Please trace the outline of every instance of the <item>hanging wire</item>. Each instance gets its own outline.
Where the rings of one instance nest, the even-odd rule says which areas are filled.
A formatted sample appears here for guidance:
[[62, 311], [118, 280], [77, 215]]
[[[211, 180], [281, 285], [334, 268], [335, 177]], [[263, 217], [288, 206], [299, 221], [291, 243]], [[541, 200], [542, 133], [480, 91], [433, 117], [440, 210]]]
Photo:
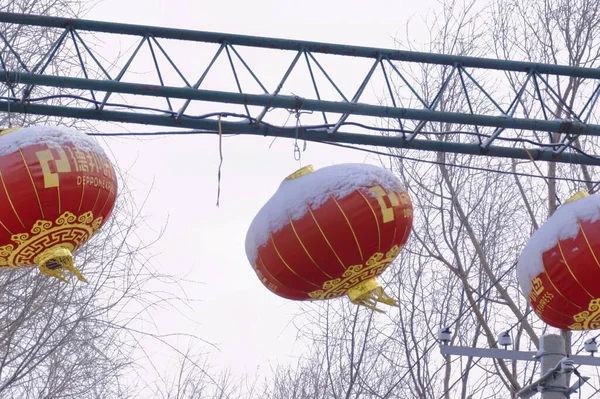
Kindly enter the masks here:
[[218, 120], [218, 148], [220, 161], [219, 163], [217, 175], [217, 198], [216, 205], [218, 208], [220, 204], [221, 182], [221, 172], [223, 163], [222, 140], [222, 130], [221, 119], [222, 115], [219, 115]]
[[[462, 165], [453, 163], [436, 161], [413, 157], [381, 151], [350, 145], [334, 142], [321, 142], [324, 144], [339, 147], [351, 149], [374, 154], [409, 160], [415, 162], [461, 168], [470, 170], [488, 172], [506, 175], [514, 175], [518, 176], [542, 179], [549, 179], [559, 181], [571, 181], [584, 183], [588, 180], [557, 177], [541, 176], [532, 174], [494, 169], [466, 165]], [[600, 180], [596, 183], [600, 186]]]

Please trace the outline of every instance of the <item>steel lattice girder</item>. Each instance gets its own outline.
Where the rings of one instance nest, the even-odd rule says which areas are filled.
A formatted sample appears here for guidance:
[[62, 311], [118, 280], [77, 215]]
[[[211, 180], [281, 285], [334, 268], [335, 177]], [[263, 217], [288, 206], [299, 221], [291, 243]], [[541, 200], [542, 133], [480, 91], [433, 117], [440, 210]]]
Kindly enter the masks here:
[[[600, 136], [600, 125], [591, 123], [600, 93], [600, 69], [373, 48], [126, 24], [7, 13], [0, 13], [0, 21], [10, 26], [23, 25], [55, 30], [55, 40], [41, 58], [28, 66], [2, 34], [0, 54], [1, 111], [200, 129], [212, 134], [218, 131], [218, 115], [233, 115], [229, 112], [200, 112], [201, 116], [191, 113], [192, 106], [237, 104], [243, 106], [242, 122], [220, 122], [222, 133], [253, 134], [299, 138], [312, 141], [367, 145], [587, 164], [600, 164], [595, 154], [586, 154], [572, 145], [579, 136]], [[84, 39], [85, 33], [138, 36], [139, 40], [115, 78]], [[169, 57], [164, 40], [172, 39], [190, 43], [213, 43], [216, 51], [203, 53], [209, 66], [196, 72], [195, 84], [181, 71], [185, 68]], [[281, 77], [269, 89], [238, 51], [238, 46], [293, 55], [291, 63], [284, 63]], [[370, 66], [365, 74], [359, 74], [359, 84], [352, 96], [344, 94], [316, 56], [334, 56], [341, 64], [353, 59], [366, 60]], [[444, 67], [437, 93], [429, 100], [418, 90], [419, 82], [411, 83], [401, 67], [407, 63]], [[492, 71], [517, 74], [521, 79], [519, 85], [508, 90], [513, 95], [501, 102], [502, 96], [485, 89], [481, 79], [476, 77], [476, 71]], [[292, 128], [269, 122], [267, 112], [270, 108], [297, 112], [314, 111], [323, 116], [323, 122]], [[236, 90], [210, 90], [201, 88], [216, 60], [226, 56], [232, 71]], [[156, 85], [145, 81], [123, 82], [144, 44], [148, 46], [157, 77]], [[575, 77], [588, 84], [589, 89], [578, 103], [568, 106], [550, 81], [561, 77]], [[373, 101], [359, 102], [377, 70], [382, 72], [391, 105], [382, 105]], [[310, 77], [303, 85], [313, 90], [312, 95], [283, 95], [290, 79], [304, 57]], [[70, 69], [67, 76], [59, 76], [48, 66], [69, 40], [74, 59], [78, 60], [81, 69]], [[109, 102], [110, 96], [136, 95], [136, 100], [155, 97], [165, 98], [168, 108], [132, 107], [126, 104]], [[462, 91], [466, 112], [440, 111], [440, 105], [452, 83]], [[450, 140], [438, 140], [434, 134], [444, 133], [443, 129], [429, 132], [426, 128], [432, 121], [457, 129]], [[410, 98], [408, 107], [400, 107], [391, 83], [394, 76]], [[376, 119], [397, 123], [398, 128], [373, 133]], [[35, 88], [59, 88], [57, 96], [35, 97]], [[49, 101], [63, 95], [75, 99], [75, 106], [57, 105]], [[165, 65], [171, 68], [170, 73], [180, 78], [180, 85], [165, 84]], [[258, 90], [244, 89], [243, 70]], [[560, 108], [560, 118], [551, 118], [551, 105]], [[477, 108], [474, 98], [487, 101], [487, 107]], [[316, 77], [317, 71], [329, 85], [325, 89]], [[560, 133], [559, 141], [539, 132]], [[361, 124], [348, 123], [349, 117], [361, 117]], [[532, 108], [523, 112], [517, 109], [526, 103]], [[328, 121], [328, 116], [337, 115], [334, 123]], [[519, 115], [544, 116], [538, 119]], [[179, 108], [172, 107], [179, 100]], [[159, 58], [162, 53], [162, 70]]]

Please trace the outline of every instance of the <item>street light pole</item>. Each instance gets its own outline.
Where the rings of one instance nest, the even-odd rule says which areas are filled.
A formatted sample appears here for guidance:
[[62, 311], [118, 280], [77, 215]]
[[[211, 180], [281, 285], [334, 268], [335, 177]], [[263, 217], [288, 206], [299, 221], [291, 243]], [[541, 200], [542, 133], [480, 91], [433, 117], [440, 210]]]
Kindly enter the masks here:
[[[540, 378], [543, 378], [546, 374], [551, 373], [566, 355], [565, 346], [565, 341], [562, 336], [553, 334], [540, 337], [539, 357], [541, 362]], [[567, 374], [559, 372], [554, 372], [554, 379], [546, 385], [541, 392], [541, 399], [565, 399], [567, 388]]]

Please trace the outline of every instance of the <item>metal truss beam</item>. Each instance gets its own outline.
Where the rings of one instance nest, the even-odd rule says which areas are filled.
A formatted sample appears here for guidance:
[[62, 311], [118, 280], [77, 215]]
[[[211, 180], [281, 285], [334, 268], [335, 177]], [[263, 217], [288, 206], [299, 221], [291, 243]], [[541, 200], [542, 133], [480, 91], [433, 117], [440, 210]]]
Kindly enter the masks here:
[[[239, 134], [278, 137], [324, 143], [334, 143], [384, 147], [392, 149], [409, 149], [472, 155], [483, 155], [502, 158], [548, 161], [590, 165], [600, 165], [600, 159], [593, 158], [580, 154], [554, 154], [551, 149], [527, 149], [493, 146], [484, 151], [477, 145], [418, 139], [409, 141], [401, 136], [395, 137], [344, 132], [340, 131], [333, 135], [329, 134], [326, 130], [317, 128], [313, 129], [305, 127], [290, 128], [262, 125], [256, 125], [240, 122], [231, 122], [221, 121], [220, 126], [222, 134]], [[149, 125], [180, 128], [198, 129], [202, 132], [195, 131], [190, 133], [218, 134], [219, 130], [219, 122], [205, 119], [188, 119], [178, 120], [172, 117], [161, 115], [137, 114], [129, 112], [89, 109], [73, 107], [31, 104], [25, 105], [19, 103], [9, 105], [0, 101], [0, 112], [13, 112], [104, 121], [127, 123], [140, 123]]]
[[[205, 101], [210, 102], [260, 106], [271, 108], [297, 109], [313, 111], [320, 111], [387, 118], [399, 118], [461, 124], [474, 124], [485, 126], [517, 129], [561, 132], [600, 136], [600, 125], [586, 124], [576, 121], [542, 120], [456, 113], [439, 111], [380, 106], [349, 102], [336, 102], [321, 100], [314, 100], [297, 97], [235, 93], [179, 87], [172, 87], [99, 80], [19, 73], [0, 69], [0, 82], [6, 82], [17, 81], [28, 84], [66, 88], [71, 88], [129, 94]], [[482, 149], [481, 154], [485, 154], [485, 149]]]
[[[353, 144], [582, 164], [600, 165], [600, 157], [593, 152], [595, 136], [600, 135], [599, 119], [600, 69], [428, 53], [168, 28], [0, 12], [0, 20], [5, 30], [24, 25], [44, 31], [46, 37], [54, 37], [46, 51], [29, 61], [0, 33], [0, 111], [199, 129], [207, 133], [219, 133], [218, 118], [228, 115], [239, 118], [240, 122], [222, 121], [220, 132], [288, 137], [320, 142]], [[86, 38], [107, 34], [114, 39], [125, 37], [136, 40], [129, 53], [115, 61], [107, 61]], [[173, 55], [173, 42], [179, 47], [192, 44], [210, 45], [193, 54], [205, 59], [203, 67], [190, 71], [188, 58], [177, 61]], [[407, 71], [414, 66], [434, 69], [440, 86], [427, 96], [420, 82]], [[273, 72], [259, 72], [261, 66], [247, 56], [254, 51], [269, 51], [269, 63], [281, 70], [280, 78], [267, 83]], [[560, 93], [561, 79], [577, 78], [581, 93], [573, 103], [566, 104]], [[206, 89], [218, 68], [223, 80], [223, 61], [232, 78], [227, 88]], [[353, 73], [356, 85], [350, 89], [340, 86], [340, 76], [332, 72], [331, 56], [341, 66], [338, 73]], [[386, 92], [386, 103], [365, 98], [366, 87], [379, 83]], [[273, 109], [297, 114], [297, 127], [289, 127], [271, 115]], [[74, 60], [69, 68], [51, 68], [61, 54]], [[154, 72], [152, 76], [132, 73], [137, 61]], [[511, 83], [491, 84], [488, 78], [492, 72], [499, 79], [508, 77]], [[155, 98], [162, 98], [167, 108], [157, 108]], [[350, 66], [356, 59], [364, 64], [354, 70]], [[582, 142], [587, 136], [591, 143], [590, 150]], [[447, 103], [451, 89], [454, 93], [449, 107]], [[230, 106], [241, 107], [239, 112], [232, 112]]]
[[151, 36], [158, 38], [215, 43], [228, 43], [234, 45], [273, 49], [301, 51], [354, 57], [371, 58], [375, 59], [379, 57], [391, 59], [390, 60], [443, 65], [460, 65], [467, 67], [502, 70], [521, 72], [536, 71], [541, 74], [547, 74], [600, 79], [600, 69], [495, 59], [398, 50], [308, 41], [282, 39], [215, 32], [211, 32], [142, 25], [138, 25], [89, 20], [0, 12], [0, 22], [37, 26], [60, 28], [69, 28], [86, 31], [139, 36]]

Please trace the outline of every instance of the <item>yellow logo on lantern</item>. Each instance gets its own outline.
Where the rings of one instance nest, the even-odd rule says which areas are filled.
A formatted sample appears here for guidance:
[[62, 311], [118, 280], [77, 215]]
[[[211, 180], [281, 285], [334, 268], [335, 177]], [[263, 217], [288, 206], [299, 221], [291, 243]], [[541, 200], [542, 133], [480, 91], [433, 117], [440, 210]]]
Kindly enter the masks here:
[[[69, 161], [63, 149], [59, 148], [53, 148], [59, 153], [59, 158], [55, 159], [50, 147], [48, 149], [36, 152], [36, 154], [41, 166], [44, 178], [44, 184], [45, 188], [58, 187], [59, 185], [59, 173], [71, 172]], [[50, 168], [50, 161], [54, 161], [56, 168], [56, 172], [52, 172]]]

